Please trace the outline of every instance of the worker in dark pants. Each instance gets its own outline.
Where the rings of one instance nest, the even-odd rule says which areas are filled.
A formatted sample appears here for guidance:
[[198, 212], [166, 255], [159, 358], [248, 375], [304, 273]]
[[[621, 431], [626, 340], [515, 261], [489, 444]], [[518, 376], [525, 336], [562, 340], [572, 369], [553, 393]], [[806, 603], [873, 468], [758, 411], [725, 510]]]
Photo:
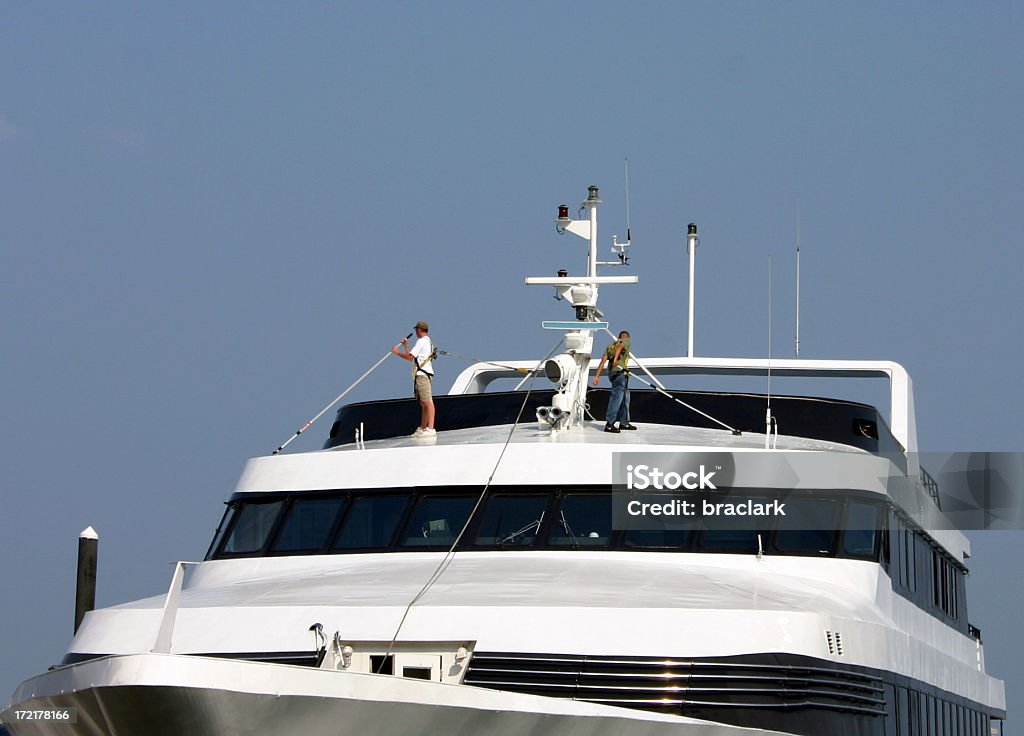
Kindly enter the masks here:
[[610, 344], [603, 355], [593, 379], [593, 385], [598, 385], [600, 376], [606, 362], [609, 366], [609, 379], [611, 383], [611, 390], [606, 417], [605, 432], [617, 433], [621, 430], [635, 430], [636, 426], [631, 424], [629, 416], [628, 365], [630, 354], [630, 332], [622, 331], [616, 341]]

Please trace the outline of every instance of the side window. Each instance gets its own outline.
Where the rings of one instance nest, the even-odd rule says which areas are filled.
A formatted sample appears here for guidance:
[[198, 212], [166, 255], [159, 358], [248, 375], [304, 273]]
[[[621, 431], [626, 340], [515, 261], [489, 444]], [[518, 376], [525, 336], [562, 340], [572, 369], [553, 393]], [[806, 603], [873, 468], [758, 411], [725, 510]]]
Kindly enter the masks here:
[[448, 550], [462, 530], [471, 511], [477, 500], [477, 496], [459, 496], [455, 497], [433, 496], [423, 496], [419, 501], [405, 529], [399, 546], [406, 549]]
[[780, 552], [801, 554], [826, 555], [833, 553], [835, 549], [835, 541], [840, 503], [832, 499], [795, 499], [791, 497], [785, 504], [786, 516], [778, 518], [778, 526], [774, 541], [774, 548]]
[[557, 546], [586, 547], [605, 547], [609, 545], [612, 529], [611, 495], [607, 493], [568, 493], [562, 500], [552, 524], [550, 544]]
[[533, 495], [500, 493], [489, 498], [474, 542], [478, 545], [506, 547], [528, 546], [534, 543], [542, 525], [551, 499], [551, 495]]
[[909, 736], [911, 729], [909, 694], [908, 689], [904, 687], [899, 687], [897, 691], [897, 733], [901, 736]]
[[323, 549], [336, 519], [347, 503], [345, 497], [333, 498], [296, 498], [290, 505], [281, 528], [271, 548], [271, 552], [314, 552]]
[[237, 511], [237, 504], [233, 503], [229, 503], [215, 532], [215, 536], [208, 549], [205, 559], [212, 559], [217, 552], [222, 540], [227, 531], [230, 527], [235, 514]]
[[629, 548], [670, 549], [676, 551], [688, 551], [696, 538], [699, 527], [696, 521], [684, 522], [659, 529], [630, 529], [626, 531], [623, 540], [624, 545]]
[[346, 550], [355, 549], [378, 550], [386, 549], [392, 542], [397, 527], [409, 498], [409, 494], [393, 495], [357, 495], [353, 500], [332, 546], [333, 550]]
[[262, 550], [275, 523], [283, 504], [282, 500], [266, 502], [245, 501], [241, 503], [240, 507], [234, 518], [234, 522], [221, 550], [221, 554], [252, 554]]
[[868, 559], [877, 560], [879, 551], [879, 543], [881, 536], [880, 524], [882, 507], [872, 503], [857, 501], [849, 501], [847, 505], [842, 546], [844, 555]]
[[888, 683], [884, 683], [885, 714], [884, 729], [884, 736], [897, 736], [898, 729], [897, 695], [895, 685]]
[[[758, 521], [767, 517], [732, 516], [724, 514], [720, 515], [703, 517], [702, 522], [703, 529], [697, 541], [697, 550], [707, 553], [725, 553], [756, 554], [759, 549], [759, 535], [761, 539], [760, 547], [767, 549], [769, 542], [768, 527], [769, 521]], [[757, 504], [765, 503], [765, 498], [726, 495], [714, 501], [726, 504], [744, 503], [749, 500], [752, 508]]]
[[909, 592], [916, 592], [918, 588], [917, 557], [918, 557], [917, 546], [917, 537], [913, 529], [908, 527], [903, 530], [907, 540], [907, 557], [906, 564], [908, 587]]

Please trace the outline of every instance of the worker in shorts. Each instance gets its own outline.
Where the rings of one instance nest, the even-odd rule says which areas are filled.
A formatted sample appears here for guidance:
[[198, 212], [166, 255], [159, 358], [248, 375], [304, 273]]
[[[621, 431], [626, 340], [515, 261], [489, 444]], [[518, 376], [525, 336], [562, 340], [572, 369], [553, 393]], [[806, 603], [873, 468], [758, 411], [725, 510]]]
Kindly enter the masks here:
[[419, 401], [421, 408], [421, 423], [412, 436], [417, 437], [427, 437], [437, 435], [434, 427], [435, 409], [432, 397], [431, 383], [434, 374], [432, 362], [437, 352], [428, 334], [428, 322], [418, 321], [414, 328], [417, 339], [411, 350], [407, 338], [401, 340], [401, 350], [398, 345], [392, 348], [392, 353], [413, 363], [414, 397]]

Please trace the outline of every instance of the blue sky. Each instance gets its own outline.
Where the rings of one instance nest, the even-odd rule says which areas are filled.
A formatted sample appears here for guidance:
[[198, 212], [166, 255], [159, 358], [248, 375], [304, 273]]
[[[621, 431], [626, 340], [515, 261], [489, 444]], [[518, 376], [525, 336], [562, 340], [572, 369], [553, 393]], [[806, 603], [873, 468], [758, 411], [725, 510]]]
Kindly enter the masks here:
[[[89, 524], [101, 534], [99, 603], [109, 604], [165, 590], [173, 561], [202, 556], [244, 459], [274, 449], [423, 317], [444, 350], [499, 359], [543, 356], [552, 342], [538, 322], [567, 316], [544, 289], [523, 287], [522, 277], [583, 268], [583, 242], [553, 234], [555, 205], [579, 203], [591, 183], [602, 187], [601, 240], [625, 234], [623, 160], [630, 160], [634, 287], [607, 288], [601, 300], [615, 327], [630, 329], [639, 355], [676, 355], [686, 348], [685, 224], [701, 226], [696, 345], [699, 354], [763, 356], [767, 351], [767, 271], [773, 257], [773, 354], [793, 354], [793, 250], [799, 217], [803, 260], [801, 354], [808, 358], [893, 358], [914, 376], [921, 443], [925, 450], [1020, 450], [1021, 289], [1024, 260], [1018, 221], [1024, 197], [1019, 3], [466, 3], [7, 4], [0, 8], [0, 235], [5, 467], [0, 563], [8, 591], [0, 615], [0, 693], [59, 659], [71, 633], [76, 537]], [[990, 671], [1007, 679], [1010, 708], [1024, 696], [1024, 652], [1007, 615], [1024, 601], [1007, 579], [1019, 570], [1024, 536], [974, 533], [970, 618], [985, 633]], [[388, 362], [353, 395], [354, 400], [406, 394], [407, 369]], [[292, 447], [316, 449], [329, 427], [324, 419]], [[464, 365], [441, 362], [438, 386], [444, 386]]]

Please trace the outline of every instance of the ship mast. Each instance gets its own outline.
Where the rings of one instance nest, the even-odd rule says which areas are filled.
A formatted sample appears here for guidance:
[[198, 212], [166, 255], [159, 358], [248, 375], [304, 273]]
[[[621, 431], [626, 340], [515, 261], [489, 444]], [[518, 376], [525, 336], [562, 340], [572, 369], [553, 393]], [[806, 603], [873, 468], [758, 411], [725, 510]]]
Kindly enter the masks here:
[[569, 430], [582, 424], [586, 405], [587, 384], [595, 331], [607, 329], [609, 324], [602, 320], [597, 305], [600, 284], [635, 284], [639, 279], [635, 276], [598, 276], [598, 266], [625, 265], [628, 259], [623, 256], [629, 244], [614, 241], [612, 252], [619, 255], [619, 261], [599, 262], [597, 257], [598, 224], [597, 211], [600, 201], [597, 186], [589, 186], [587, 198], [579, 209], [587, 211], [587, 218], [575, 220], [569, 217], [569, 205], [559, 205], [555, 230], [560, 234], [568, 232], [588, 241], [587, 276], [569, 276], [566, 271], [560, 271], [557, 277], [527, 277], [526, 284], [555, 286], [557, 300], [569, 301], [575, 312], [575, 320], [541, 322], [543, 328], [564, 331], [565, 352], [546, 361], [544, 365], [544, 375], [557, 389], [551, 406], [538, 408], [537, 418], [554, 432]]

